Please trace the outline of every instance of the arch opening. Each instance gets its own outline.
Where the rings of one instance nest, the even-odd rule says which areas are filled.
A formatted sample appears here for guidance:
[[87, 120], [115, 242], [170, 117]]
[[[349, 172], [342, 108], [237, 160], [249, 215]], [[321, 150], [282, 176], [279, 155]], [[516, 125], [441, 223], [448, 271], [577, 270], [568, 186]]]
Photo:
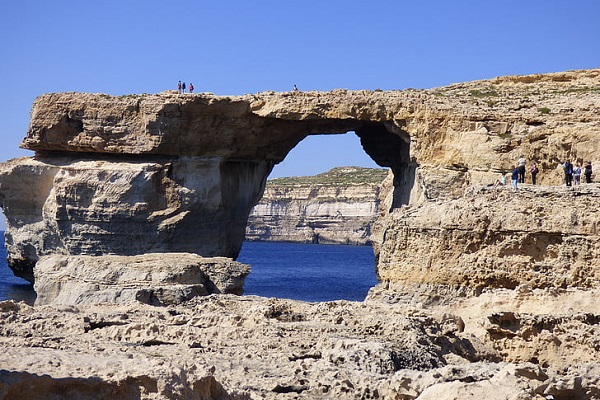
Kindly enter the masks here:
[[361, 144], [365, 152], [379, 165], [383, 167], [389, 167], [392, 171], [394, 178], [394, 188], [393, 199], [391, 207], [396, 208], [404, 204], [408, 204], [410, 199], [411, 191], [415, 178], [417, 164], [411, 161], [410, 156], [410, 138], [407, 132], [401, 131], [397, 134], [393, 133], [383, 123], [366, 123], [354, 131], [361, 140]]
[[[355, 246], [322, 244], [313, 238], [302, 241], [287, 240], [245, 241], [238, 261], [253, 265], [253, 271], [246, 281], [245, 292], [249, 294], [290, 298], [309, 301], [350, 300], [364, 300], [370, 288], [378, 282], [375, 267], [376, 259], [369, 241], [368, 246]], [[384, 167], [391, 169], [394, 175], [394, 198], [392, 208], [408, 203], [417, 165], [410, 161], [410, 140], [407, 132], [393, 133], [382, 123], [360, 122], [354, 130], [338, 132], [331, 128], [328, 133], [311, 133], [298, 143], [286, 156], [279, 166], [275, 166], [269, 179], [313, 175], [325, 172], [334, 167], [353, 166], [368, 168]], [[292, 208], [283, 193], [273, 204], [262, 209], [269, 212], [272, 223], [282, 222], [283, 216], [278, 214], [287, 206]], [[351, 158], [337, 155], [351, 150], [362, 154], [358, 162]], [[315, 164], [320, 156], [328, 158], [321, 166]], [[297, 229], [306, 229], [298, 215]], [[328, 221], [323, 217], [317, 224], [326, 226]], [[304, 205], [297, 204], [295, 209], [300, 210]], [[352, 142], [354, 146], [345, 146]]]

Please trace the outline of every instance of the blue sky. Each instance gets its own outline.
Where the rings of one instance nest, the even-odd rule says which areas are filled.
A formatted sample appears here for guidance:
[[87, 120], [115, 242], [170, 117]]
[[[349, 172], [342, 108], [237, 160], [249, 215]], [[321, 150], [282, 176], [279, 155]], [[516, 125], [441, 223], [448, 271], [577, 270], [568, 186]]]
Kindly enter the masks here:
[[[118, 94], [159, 92], [174, 88], [178, 79], [194, 83], [197, 92], [212, 92], [219, 95], [233, 95], [271, 90], [288, 92], [295, 83], [302, 90], [427, 88], [504, 75], [539, 73], [600, 67], [600, 0], [558, 0], [453, 1], [413, 0], [227, 1], [140, 1], [3, 0], [0, 5], [0, 134], [2, 138], [0, 161], [33, 153], [17, 148], [26, 131], [32, 102], [41, 93], [72, 91]], [[306, 138], [274, 172], [272, 176], [308, 175], [325, 171], [336, 165], [375, 166], [362, 151], [354, 134]]]

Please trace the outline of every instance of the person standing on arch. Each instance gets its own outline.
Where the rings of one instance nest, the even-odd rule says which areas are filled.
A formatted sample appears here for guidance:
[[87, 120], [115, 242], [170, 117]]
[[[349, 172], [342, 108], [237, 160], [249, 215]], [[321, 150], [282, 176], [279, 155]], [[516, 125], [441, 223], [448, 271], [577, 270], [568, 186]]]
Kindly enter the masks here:
[[178, 88], [178, 93], [181, 94], [182, 84], [182, 82], [180, 81], [178, 81], [177, 90]]
[[186, 87], [186, 86], [185, 82], [182, 82], [182, 93], [185, 93]]
[[190, 82], [189, 87], [189, 92], [190, 94], [193, 93], [194, 88], [193, 83]]

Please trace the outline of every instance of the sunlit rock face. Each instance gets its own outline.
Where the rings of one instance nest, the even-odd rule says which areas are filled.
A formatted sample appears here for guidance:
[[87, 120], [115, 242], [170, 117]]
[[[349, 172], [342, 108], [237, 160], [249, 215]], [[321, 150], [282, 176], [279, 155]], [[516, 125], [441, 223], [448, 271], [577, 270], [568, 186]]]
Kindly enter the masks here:
[[266, 163], [230, 163], [219, 159], [185, 158], [168, 158], [152, 161], [110, 159], [103, 156], [95, 158], [46, 155], [12, 160], [3, 164], [2, 181], [3, 206], [7, 219], [6, 244], [10, 265], [18, 276], [33, 281], [32, 267], [40, 256], [52, 254], [75, 255], [102, 255], [107, 254], [132, 255], [149, 253], [182, 252], [196, 253], [208, 257], [223, 255], [233, 257], [237, 255], [243, 238], [248, 213], [259, 197], [269, 168]]
[[[559, 163], [566, 159], [600, 165], [600, 69], [543, 75], [498, 78], [435, 89], [380, 92], [338, 90], [326, 93], [266, 93], [236, 97], [165, 94], [117, 97], [72, 93], [41, 96], [34, 105], [31, 126], [23, 146], [36, 152], [34, 157], [11, 160], [0, 165], [0, 203], [9, 222], [6, 237], [10, 265], [16, 273], [33, 280], [35, 267], [41, 304], [60, 303], [35, 308], [11, 301], [0, 302], [0, 398], [108, 398], [169, 398], [278, 399], [283, 397], [443, 399], [450, 398], [600, 398], [598, 287], [600, 186], [595, 183], [566, 188]], [[380, 187], [379, 214], [372, 236], [381, 284], [372, 289], [366, 302], [343, 301], [320, 303], [224, 295], [187, 299], [216, 288], [237, 293], [248, 268], [224, 259], [232, 269], [196, 263], [199, 255], [235, 255], [242, 240], [249, 211], [259, 199], [272, 166], [307, 134], [357, 132], [365, 151], [379, 164], [393, 171]], [[489, 186], [521, 156], [538, 163], [540, 186], [520, 185], [520, 190]], [[134, 299], [139, 301], [115, 306], [90, 303]], [[139, 299], [169, 307], [141, 305]]]
[[380, 193], [381, 184], [388, 173], [385, 169], [350, 167], [337, 167], [327, 172], [313, 176], [275, 179], [268, 181], [262, 198], [250, 214], [246, 231], [246, 240], [255, 241], [281, 241], [305, 243], [366, 245], [370, 243], [371, 229], [379, 213]]
[[167, 306], [183, 303], [195, 297], [221, 293], [242, 294], [244, 281], [250, 270], [249, 266], [221, 257], [205, 258], [189, 253], [151, 253], [142, 255], [128, 256], [105, 255], [100, 257], [90, 256], [73, 256], [53, 255], [41, 257], [34, 270], [35, 276], [36, 306], [43, 305], [120, 304], [137, 302], [160, 306]]
[[476, 294], [495, 288], [515, 289], [520, 286], [543, 289], [595, 288], [600, 285], [600, 185], [594, 184], [570, 189], [563, 186], [552, 187], [526, 186], [515, 192], [507, 188], [482, 187], [469, 189], [462, 198], [446, 201], [431, 201], [416, 207], [407, 206], [391, 212], [379, 222], [384, 229], [379, 235], [386, 237], [379, 245], [378, 275], [382, 282], [386, 282], [396, 291], [410, 292], [416, 287], [435, 288], [460, 287], [468, 293]]
[[[36, 152], [35, 157], [12, 160], [0, 166], [0, 201], [7, 218], [7, 243], [9, 263], [17, 274], [32, 280], [32, 268], [39, 257], [46, 254], [86, 255], [108, 254], [129, 255], [150, 252], [189, 252], [207, 256], [237, 257], [250, 209], [260, 200], [269, 171], [304, 137], [315, 134], [336, 134], [354, 131], [360, 138], [363, 149], [378, 164], [393, 171], [392, 194], [384, 211], [401, 209], [404, 204], [414, 208], [432, 201], [448, 201], [462, 197], [467, 187], [493, 182], [501, 171], [506, 173], [521, 155], [539, 164], [538, 181], [543, 184], [560, 184], [562, 177], [558, 163], [565, 159], [597, 163], [600, 146], [600, 69], [541, 75], [506, 77], [427, 90], [379, 91], [346, 91], [287, 93], [268, 92], [231, 98], [209, 94], [179, 95], [168, 92], [154, 95], [109, 96], [100, 94], [65, 93], [40, 96], [33, 105], [30, 128], [21, 146]], [[374, 241], [381, 260], [390, 258], [388, 241], [401, 229], [384, 219]], [[395, 267], [378, 265], [379, 275], [390, 283], [399, 279]]]

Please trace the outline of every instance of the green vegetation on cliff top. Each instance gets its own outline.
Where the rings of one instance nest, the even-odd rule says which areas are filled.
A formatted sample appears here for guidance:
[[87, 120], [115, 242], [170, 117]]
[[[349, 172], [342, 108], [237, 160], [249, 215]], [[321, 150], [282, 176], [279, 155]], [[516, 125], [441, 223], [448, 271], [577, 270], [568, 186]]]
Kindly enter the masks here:
[[274, 185], [290, 186], [303, 185], [341, 186], [347, 185], [380, 184], [388, 174], [388, 169], [353, 167], [336, 167], [327, 172], [312, 176], [288, 177], [271, 179], [267, 182], [267, 186]]

